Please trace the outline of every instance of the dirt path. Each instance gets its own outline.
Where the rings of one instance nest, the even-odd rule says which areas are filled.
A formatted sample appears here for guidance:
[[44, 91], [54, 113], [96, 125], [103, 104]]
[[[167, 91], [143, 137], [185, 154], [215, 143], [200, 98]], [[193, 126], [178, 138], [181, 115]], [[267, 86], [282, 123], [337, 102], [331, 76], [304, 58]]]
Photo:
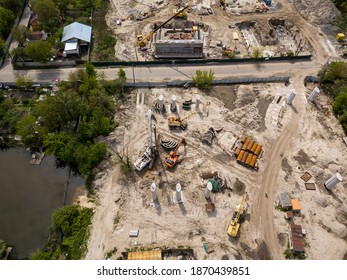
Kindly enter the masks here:
[[[279, 241], [276, 235], [277, 230], [275, 229], [274, 222], [274, 208], [276, 199], [275, 195], [276, 191], [276, 184], [279, 172], [281, 168], [281, 161], [289, 149], [293, 140], [298, 137], [300, 131], [299, 127], [300, 123], [305, 117], [305, 105], [307, 102], [305, 96], [305, 88], [302, 81], [304, 77], [302, 75], [294, 78], [292, 86], [296, 89], [299, 94], [296, 97], [293, 108], [289, 107], [288, 110], [291, 115], [289, 122], [279, 137], [272, 146], [270, 153], [267, 159], [267, 165], [264, 172], [261, 189], [258, 195], [256, 206], [254, 209], [254, 213], [260, 213], [260, 215], [255, 215], [257, 218], [255, 222], [256, 224], [257, 233], [260, 233], [260, 237], [266, 242], [271, 259], [282, 259], [282, 253], [280, 249]], [[267, 191], [268, 197], [264, 196]]]

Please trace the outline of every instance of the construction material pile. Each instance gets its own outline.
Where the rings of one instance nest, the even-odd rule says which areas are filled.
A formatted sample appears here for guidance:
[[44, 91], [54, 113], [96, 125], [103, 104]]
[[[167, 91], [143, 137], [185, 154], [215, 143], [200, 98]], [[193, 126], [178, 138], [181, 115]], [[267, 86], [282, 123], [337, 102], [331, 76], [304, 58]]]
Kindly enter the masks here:
[[234, 152], [234, 154], [238, 163], [253, 168], [257, 168], [257, 159], [260, 154], [262, 151], [262, 145], [259, 144], [255, 141], [243, 135], [240, 139], [238, 144]]
[[215, 137], [216, 137], [215, 130], [211, 127], [210, 127], [207, 132], [205, 132], [202, 138], [202, 143], [210, 145], [212, 145], [212, 142]]

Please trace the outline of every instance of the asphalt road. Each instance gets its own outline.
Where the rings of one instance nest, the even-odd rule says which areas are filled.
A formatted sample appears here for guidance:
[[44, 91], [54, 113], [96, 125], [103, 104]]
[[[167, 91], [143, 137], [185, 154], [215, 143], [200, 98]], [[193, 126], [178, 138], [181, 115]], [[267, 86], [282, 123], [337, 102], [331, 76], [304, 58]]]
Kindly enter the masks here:
[[[312, 61], [301, 61], [299, 62], [275, 62], [253, 63], [249, 63], [222, 65], [215, 64], [207, 65], [185, 66], [148, 67], [130, 67], [124, 68], [127, 76], [127, 82], [144, 82], [161, 81], [184, 80], [190, 79], [196, 72], [196, 70], [213, 70], [215, 75], [215, 79], [225, 78], [252, 77], [290, 76], [294, 74], [298, 71], [307, 70], [308, 75], [312, 74], [315, 75], [321, 66]], [[67, 80], [70, 72], [74, 71], [76, 68], [47, 69], [39, 70], [17, 70], [11, 71], [8, 66], [0, 70], [0, 83], [9, 82], [15, 82], [16, 76], [22, 75], [27, 76], [32, 78], [34, 82], [54, 82], [60, 80]], [[116, 77], [118, 68], [99, 68], [96, 70], [104, 72], [106, 79], [112, 79]]]

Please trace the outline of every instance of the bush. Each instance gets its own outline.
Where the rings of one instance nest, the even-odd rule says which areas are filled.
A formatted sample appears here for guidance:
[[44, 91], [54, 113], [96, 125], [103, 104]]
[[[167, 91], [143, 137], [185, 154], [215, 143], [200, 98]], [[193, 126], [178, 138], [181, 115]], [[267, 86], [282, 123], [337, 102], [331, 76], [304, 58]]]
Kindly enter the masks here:
[[202, 70], [197, 70], [196, 72], [196, 76], [193, 76], [192, 78], [194, 82], [196, 87], [200, 89], [210, 90], [212, 86], [212, 82], [214, 78], [214, 74], [213, 70], [209, 70], [209, 72], [207, 72], [207, 70], [200, 71]]

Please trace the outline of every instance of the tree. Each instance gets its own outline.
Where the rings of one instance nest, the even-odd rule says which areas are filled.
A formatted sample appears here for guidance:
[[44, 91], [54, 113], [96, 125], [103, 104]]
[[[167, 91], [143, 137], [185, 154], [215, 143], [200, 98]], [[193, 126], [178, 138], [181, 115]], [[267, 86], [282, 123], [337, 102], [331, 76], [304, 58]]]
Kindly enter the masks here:
[[6, 251], [7, 247], [5, 241], [1, 240], [0, 241], [0, 259], [4, 258], [5, 256]]
[[42, 130], [38, 125], [38, 123], [36, 123], [36, 117], [31, 114], [27, 115], [26, 115], [19, 120], [17, 124], [17, 134], [20, 135], [24, 144], [33, 148], [34, 149], [38, 149], [42, 146], [43, 140], [42, 136], [43, 136]]
[[56, 5], [53, 1], [54, 0], [35, 0], [33, 6], [34, 4], [33, 8], [36, 13], [37, 13], [39, 22], [41, 23], [46, 31], [53, 31], [51, 30], [57, 28], [59, 21], [59, 11]]
[[252, 54], [252, 58], [258, 58], [262, 57], [262, 53], [260, 49], [260, 48], [257, 47], [253, 49]]
[[333, 110], [335, 114], [341, 115], [346, 112], [347, 112], [347, 88], [343, 88], [345, 89], [334, 99], [333, 106]]
[[20, 0], [0, 0], [0, 6], [12, 11], [15, 15], [18, 12], [20, 7], [21, 7], [22, 1]]
[[18, 41], [20, 46], [24, 46], [24, 44], [29, 36], [30, 34], [30, 32], [28, 28], [24, 26], [18, 25], [13, 31], [13, 35], [14, 39]]
[[81, 100], [80, 96], [74, 92], [62, 91], [64, 92], [59, 92], [54, 96], [47, 96], [47, 98], [39, 103], [36, 107], [34, 111], [36, 116], [40, 116], [43, 124], [49, 132], [61, 131], [63, 128], [71, 131], [75, 128], [73, 125], [74, 122], [77, 122], [80, 116], [85, 110], [85, 104]]
[[48, 61], [52, 55], [51, 48], [51, 44], [47, 41], [37, 41], [35, 42], [31, 42], [24, 48], [24, 52], [26, 56], [34, 60], [35, 61], [44, 63]]
[[200, 71], [202, 70], [197, 70], [196, 72], [196, 76], [193, 76], [192, 78], [197, 88], [209, 90], [212, 86], [212, 82], [214, 78], [214, 74], [213, 70], [209, 70], [209, 72], [206, 70]]
[[9, 35], [10, 31], [15, 19], [15, 17], [12, 11], [4, 8], [2, 7], [0, 7], [0, 38], [1, 36], [4, 40]]
[[126, 80], [127, 79], [126, 74], [123, 68], [121, 68], [119, 69], [117, 74], [118, 78], [119, 79], [124, 83]]
[[33, 83], [33, 79], [31, 77], [22, 75], [18, 75], [20, 76], [17, 76], [16, 81], [16, 86], [19, 87], [31, 87], [32, 83]]
[[6, 44], [4, 40], [0, 38], [0, 57], [4, 56], [7, 52], [8, 49], [7, 48]]
[[332, 82], [336, 83], [336, 80], [341, 80], [339, 79], [347, 80], [347, 63], [340, 61], [336, 62], [331, 62], [331, 63], [324, 66], [323, 67], [319, 74], [323, 83], [326, 82]]

